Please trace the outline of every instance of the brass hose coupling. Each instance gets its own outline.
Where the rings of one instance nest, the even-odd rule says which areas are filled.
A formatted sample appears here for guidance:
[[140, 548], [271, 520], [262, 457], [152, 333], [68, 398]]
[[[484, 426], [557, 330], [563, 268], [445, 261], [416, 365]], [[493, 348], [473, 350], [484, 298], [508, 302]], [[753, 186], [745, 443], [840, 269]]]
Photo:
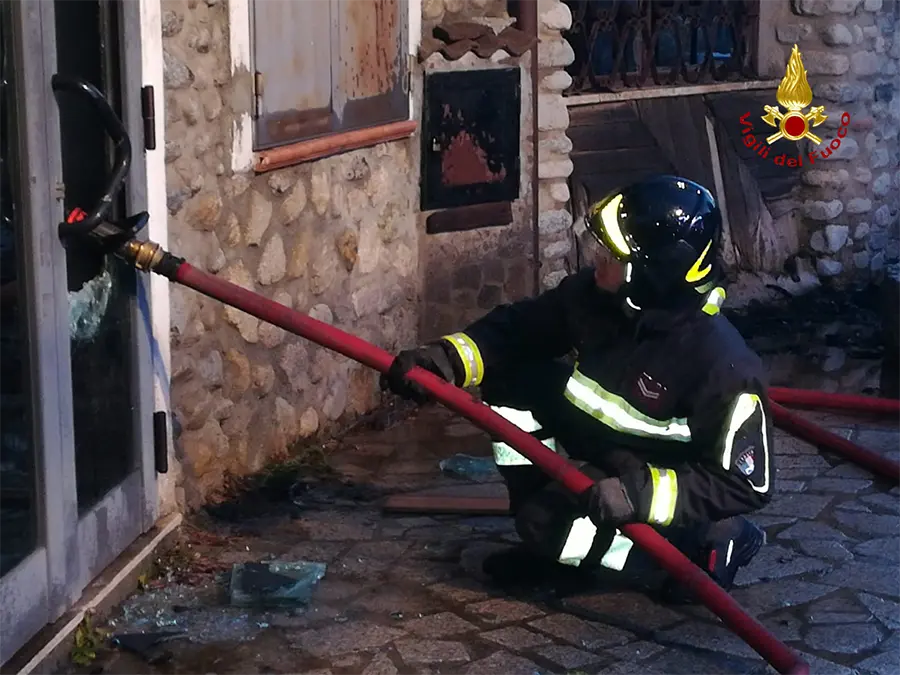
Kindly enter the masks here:
[[153, 271], [156, 266], [160, 263], [164, 256], [165, 252], [159, 244], [151, 241], [141, 241], [133, 239], [125, 243], [120, 252], [122, 257], [139, 270], [144, 271]]

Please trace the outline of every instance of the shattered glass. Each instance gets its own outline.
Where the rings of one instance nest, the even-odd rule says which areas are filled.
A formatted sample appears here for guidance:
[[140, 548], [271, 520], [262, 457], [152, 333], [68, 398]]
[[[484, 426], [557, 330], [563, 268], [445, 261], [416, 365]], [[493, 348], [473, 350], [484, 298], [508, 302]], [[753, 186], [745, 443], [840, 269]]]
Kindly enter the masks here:
[[113, 279], [108, 269], [104, 269], [101, 275], [87, 281], [79, 290], [68, 292], [69, 306], [69, 322], [71, 339], [81, 341], [93, 340], [98, 334], [108, 307], [113, 285]]
[[121, 614], [107, 622], [108, 629], [118, 635], [165, 633], [166, 639], [177, 636], [199, 644], [251, 640], [271, 625], [274, 616], [290, 612], [305, 612], [315, 587], [324, 576], [327, 568], [324, 563], [304, 561], [270, 561], [235, 564], [231, 572], [219, 580], [224, 583], [198, 586], [175, 583], [134, 595], [123, 604]]
[[440, 461], [439, 466], [442, 472], [448, 473], [458, 477], [479, 482], [497, 481], [501, 479], [495, 463], [492, 457], [477, 457], [464, 454], [456, 454], [449, 458]]
[[326, 569], [325, 564], [302, 561], [294, 562], [272, 562], [264, 563], [247, 563], [235, 565], [232, 571], [230, 593], [232, 605], [245, 607], [256, 606], [265, 606], [292, 607], [309, 604], [314, 587], [325, 575]]
[[216, 586], [201, 588], [180, 584], [175, 584], [133, 596], [122, 606], [122, 615], [108, 621], [108, 628], [117, 633], [155, 632], [160, 630], [184, 632], [186, 639], [201, 644], [225, 641], [244, 641], [252, 639], [269, 625], [272, 614], [262, 611], [255, 611], [230, 606], [221, 602], [221, 594]]

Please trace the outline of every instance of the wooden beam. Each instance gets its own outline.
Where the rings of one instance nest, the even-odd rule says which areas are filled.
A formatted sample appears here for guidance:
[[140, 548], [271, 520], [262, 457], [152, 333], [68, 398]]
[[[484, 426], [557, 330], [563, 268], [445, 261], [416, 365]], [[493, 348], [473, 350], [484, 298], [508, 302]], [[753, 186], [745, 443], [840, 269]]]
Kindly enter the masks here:
[[431, 234], [473, 230], [488, 227], [504, 226], [512, 222], [511, 202], [492, 202], [437, 211], [429, 215], [426, 220], [426, 233]]
[[341, 132], [318, 138], [299, 142], [257, 152], [254, 169], [257, 174], [349, 151], [406, 138], [412, 135], [417, 130], [417, 121], [411, 120], [390, 123], [358, 130]]
[[381, 507], [385, 513], [420, 513], [439, 514], [484, 515], [494, 516], [501, 515], [509, 515], [509, 503], [506, 497], [482, 497], [458, 496], [403, 494], [389, 496]]
[[732, 237], [730, 221], [721, 161], [716, 135], [714, 118], [709, 115], [705, 115], [705, 125], [713, 175], [713, 181], [715, 193], [722, 219], [722, 234], [721, 251], [725, 264], [730, 267], [734, 267], [737, 263], [736, 255]]
[[632, 89], [614, 92], [578, 94], [565, 97], [566, 104], [569, 108], [600, 103], [622, 102], [634, 100], [691, 96], [711, 94], [765, 90], [776, 91], [780, 83], [780, 78], [771, 80], [757, 80], [674, 86], [664, 86]]

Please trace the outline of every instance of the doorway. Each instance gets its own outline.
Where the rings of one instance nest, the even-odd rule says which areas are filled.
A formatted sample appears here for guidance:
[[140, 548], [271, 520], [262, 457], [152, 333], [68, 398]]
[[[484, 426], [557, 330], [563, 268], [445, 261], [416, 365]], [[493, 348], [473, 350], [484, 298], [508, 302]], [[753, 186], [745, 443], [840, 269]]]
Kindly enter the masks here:
[[4, 663], [32, 636], [71, 607], [88, 584], [156, 519], [156, 491], [151, 430], [153, 402], [148, 326], [149, 293], [131, 268], [79, 242], [60, 242], [57, 225], [74, 207], [91, 208], [103, 190], [111, 158], [110, 145], [92, 110], [76, 97], [61, 96], [58, 105], [49, 85], [53, 73], [83, 77], [103, 91], [132, 132], [132, 182], [113, 206], [113, 217], [144, 208], [140, 196], [147, 194], [145, 156], [133, 129], [142, 127], [131, 98], [140, 97], [141, 53], [133, 44], [142, 35], [140, 3], [121, 0], [55, 0], [46, 2], [0, 3], [2, 159], [2, 216], [0, 220], [0, 345], [2, 349], [0, 464], [0, 663]]

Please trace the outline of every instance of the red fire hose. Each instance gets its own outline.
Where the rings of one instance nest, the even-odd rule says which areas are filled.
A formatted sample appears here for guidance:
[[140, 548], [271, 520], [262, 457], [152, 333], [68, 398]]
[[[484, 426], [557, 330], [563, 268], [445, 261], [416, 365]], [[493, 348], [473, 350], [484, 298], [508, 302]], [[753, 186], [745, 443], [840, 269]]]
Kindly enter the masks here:
[[[780, 673], [802, 675], [810, 673], [808, 665], [757, 621], [748, 615], [730, 595], [649, 526], [634, 524], [622, 527], [624, 533], [656, 559], [663, 568], [690, 590], [733, 631], [743, 639]], [[163, 271], [164, 266], [154, 269], [175, 281], [297, 335], [301, 336], [383, 373], [387, 372], [393, 360], [389, 353], [361, 339], [195, 268], [181, 261], [177, 268]], [[541, 442], [498, 415], [465, 392], [421, 368], [414, 368], [408, 376], [447, 407], [470, 420], [484, 430], [513, 446], [547, 474], [574, 493], [579, 495], [594, 483], [565, 459], [545, 447]]]
[[770, 387], [767, 392], [771, 400], [776, 403], [794, 407], [805, 408], [842, 410], [900, 417], [900, 400], [834, 393], [828, 393], [819, 391], [778, 387]]
[[900, 482], [900, 464], [822, 428], [815, 424], [786, 409], [777, 403], [771, 403], [775, 425], [784, 430], [817, 446], [843, 455], [853, 461], [894, 482]]

